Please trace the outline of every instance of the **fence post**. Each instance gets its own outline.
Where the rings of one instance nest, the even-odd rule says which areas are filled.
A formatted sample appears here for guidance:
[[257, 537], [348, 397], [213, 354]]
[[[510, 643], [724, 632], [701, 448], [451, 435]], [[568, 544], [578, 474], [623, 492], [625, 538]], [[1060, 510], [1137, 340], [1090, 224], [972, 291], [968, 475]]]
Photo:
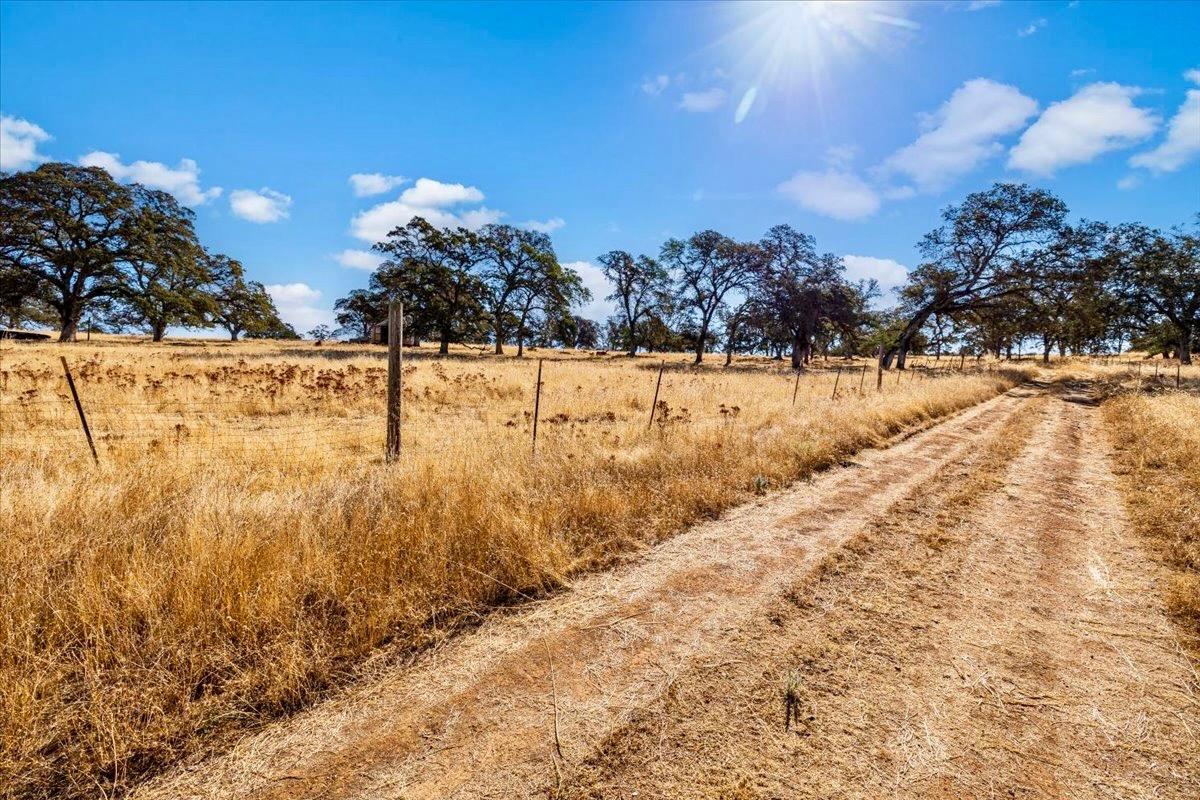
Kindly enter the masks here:
[[92, 435], [71, 373], [65, 356], [60, 356], [66, 379], [74, 401], [81, 424], [84, 433], [95, 463], [98, 465], [98, 455], [94, 444]]
[[865, 363], [863, 366], [862, 373], [860, 379], [860, 385], [859, 390], [861, 394], [865, 385], [865, 376], [867, 372], [868, 367]]
[[532, 452], [536, 455], [536, 448], [538, 425], [540, 406], [540, 397], [542, 382], [542, 375], [543, 359], [539, 357], [538, 361], [537, 380], [535, 388], [535, 404], [533, 416], [532, 443]]
[[386, 462], [391, 463], [399, 459], [401, 452], [403, 335], [404, 316], [403, 311], [403, 303], [394, 301], [388, 305], [388, 371], [386, 423], [387, 427], [386, 448]]
[[882, 364], [884, 350], [883, 345], [880, 345], [878, 350], [877, 359], [877, 391], [882, 392], [883, 370], [883, 362]]
[[[1176, 389], [1179, 389], [1181, 386], [1181, 361], [1177, 363], [1176, 372]], [[90, 442], [90, 436], [89, 439]]]
[[655, 414], [656, 407], [664, 369], [665, 369], [665, 359], [661, 362], [657, 380], [650, 415], [648, 426], [647, 430], [651, 430]]
[[838, 386], [840, 379], [840, 375], [842, 370], [842, 366], [838, 366], [834, 384], [833, 391], [831, 396], [831, 400], [836, 400]]
[[797, 398], [799, 382], [800, 382], [801, 370], [797, 369], [795, 378], [793, 395], [792, 400], [792, 407], [794, 408]]

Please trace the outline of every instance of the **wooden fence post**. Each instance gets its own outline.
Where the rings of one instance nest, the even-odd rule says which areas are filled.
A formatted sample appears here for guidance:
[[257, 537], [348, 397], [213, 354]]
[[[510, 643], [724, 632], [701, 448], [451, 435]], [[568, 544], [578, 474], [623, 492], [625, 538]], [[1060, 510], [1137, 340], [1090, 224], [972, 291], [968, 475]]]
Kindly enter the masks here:
[[662, 380], [663, 372], [665, 368], [665, 358], [660, 365], [660, 369], [658, 375], [650, 415], [648, 426], [647, 430], [651, 430], [654, 418]]
[[532, 452], [536, 455], [536, 448], [538, 425], [540, 406], [540, 397], [542, 382], [542, 375], [543, 359], [539, 357], [538, 362], [537, 379], [535, 389], [535, 404], [533, 416], [532, 441]]
[[882, 392], [883, 370], [883, 354], [884, 350], [883, 345], [880, 345], [878, 350], [877, 361], [877, 391]]
[[840, 379], [840, 375], [842, 370], [842, 366], [838, 366], [833, 389], [831, 397], [831, 400], [836, 400], [838, 386]]
[[799, 384], [801, 375], [801, 370], [797, 369], [796, 372], [796, 376], [794, 384], [794, 388], [792, 400], [792, 407], [794, 408], [797, 399], [798, 389]]
[[868, 367], [865, 363], [862, 370], [862, 374], [860, 378], [860, 385], [859, 390], [861, 394], [865, 385], [865, 376], [867, 372]]
[[65, 356], [60, 356], [65, 375], [81, 424], [84, 433], [95, 463], [98, 465], [98, 455], [94, 444], [92, 435], [71, 373]]
[[399, 459], [401, 450], [403, 339], [403, 328], [404, 322], [403, 303], [394, 301], [388, 305], [388, 371], [386, 423], [387, 427], [386, 448], [386, 461], [391, 464]]
[[1180, 363], [1177, 363], [1176, 372], [1176, 389], [1179, 389], [1181, 386], [1181, 360]]

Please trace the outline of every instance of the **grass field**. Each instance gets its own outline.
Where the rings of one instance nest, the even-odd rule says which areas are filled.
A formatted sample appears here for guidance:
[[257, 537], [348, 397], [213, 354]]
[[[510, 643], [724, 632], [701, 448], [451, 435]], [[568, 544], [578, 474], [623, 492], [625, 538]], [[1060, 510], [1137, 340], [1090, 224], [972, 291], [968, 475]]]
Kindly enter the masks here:
[[[879, 394], [859, 361], [836, 375], [834, 362], [795, 378], [780, 362], [739, 358], [732, 368], [689, 369], [683, 356], [668, 356], [654, 425], [647, 426], [660, 359], [534, 351], [545, 358], [537, 453], [530, 442], [536, 361], [498, 358], [463, 349], [447, 359], [409, 357], [405, 372], [404, 455], [397, 465], [382, 464], [385, 365], [382, 349], [271, 344], [148, 345], [109, 340], [89, 344], [5, 346], [0, 352], [0, 600], [0, 785], [15, 796], [88, 796], [121, 791], [155, 769], [304, 705], [355, 674], [367, 655], [387, 644], [399, 652], [435, 638], [489, 606], [536, 594], [770, 488], [794, 481], [907, 428], [980, 402], [1022, 379], [1019, 370], [888, 373]], [[97, 440], [99, 465], [92, 465], [61, 370], [59, 355], [67, 355]]]
[[1113, 398], [1105, 404], [1105, 418], [1117, 451], [1117, 462], [1124, 468], [1123, 486], [1132, 523], [1155, 547], [1172, 570], [1171, 582], [1165, 591], [1168, 608], [1188, 629], [1192, 646], [1200, 653], [1200, 395], [1168, 393], [1151, 395], [1131, 394]]

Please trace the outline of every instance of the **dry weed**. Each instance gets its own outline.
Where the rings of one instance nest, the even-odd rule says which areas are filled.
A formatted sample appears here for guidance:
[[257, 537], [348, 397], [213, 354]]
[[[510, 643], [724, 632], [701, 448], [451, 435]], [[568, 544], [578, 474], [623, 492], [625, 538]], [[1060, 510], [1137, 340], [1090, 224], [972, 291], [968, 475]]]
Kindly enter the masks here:
[[1200, 645], [1200, 397], [1183, 393], [1166, 393], [1151, 396], [1131, 394], [1115, 397], [1106, 402], [1104, 408], [1108, 428], [1124, 473], [1122, 483], [1130, 518], [1138, 531], [1154, 544], [1172, 569], [1172, 579], [1165, 596], [1170, 610], [1186, 623], [1193, 637], [1193, 644]]

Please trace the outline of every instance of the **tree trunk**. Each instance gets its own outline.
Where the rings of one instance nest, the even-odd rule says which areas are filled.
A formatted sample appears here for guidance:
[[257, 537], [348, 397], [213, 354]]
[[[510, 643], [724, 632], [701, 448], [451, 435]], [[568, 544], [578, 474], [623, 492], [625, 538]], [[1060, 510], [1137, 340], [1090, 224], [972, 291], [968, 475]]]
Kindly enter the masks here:
[[237, 342], [239, 337], [240, 330], [235, 328], [229, 329], [231, 342]]
[[493, 331], [495, 340], [494, 353], [496, 355], [503, 355], [504, 353], [502, 326], [498, 323], [493, 326], [495, 327]]
[[517, 345], [518, 345], [517, 356], [519, 358], [523, 357], [524, 347], [524, 339], [522, 335], [518, 334]]
[[1042, 357], [1043, 364], [1050, 364], [1050, 357], [1053, 347], [1053, 341], [1052, 337], [1048, 335], [1044, 335], [1043, 338], [1043, 359]]
[[443, 329], [441, 332], [441, 337], [439, 347], [439, 355], [445, 355], [449, 353], [449, 346], [451, 337], [451, 333], [449, 329]]
[[804, 338], [802, 334], [796, 334], [793, 338], [791, 357], [791, 365], [793, 370], [798, 370], [802, 369], [804, 356]]
[[165, 334], [166, 325], [165, 321], [160, 320], [152, 322], [152, 342], [161, 342]]
[[702, 324], [697, 340], [695, 354], [694, 365], [699, 365], [702, 363], [708, 331], [708, 324], [707, 321]]
[[1191, 352], [1192, 336], [1192, 329], [1190, 326], [1181, 330], [1179, 341], [1179, 359], [1181, 364], [1188, 365], [1192, 364]]
[[75, 297], [67, 297], [60, 313], [61, 326], [59, 340], [61, 342], [69, 342], [75, 339], [82, 314], [82, 309], [78, 304]]

